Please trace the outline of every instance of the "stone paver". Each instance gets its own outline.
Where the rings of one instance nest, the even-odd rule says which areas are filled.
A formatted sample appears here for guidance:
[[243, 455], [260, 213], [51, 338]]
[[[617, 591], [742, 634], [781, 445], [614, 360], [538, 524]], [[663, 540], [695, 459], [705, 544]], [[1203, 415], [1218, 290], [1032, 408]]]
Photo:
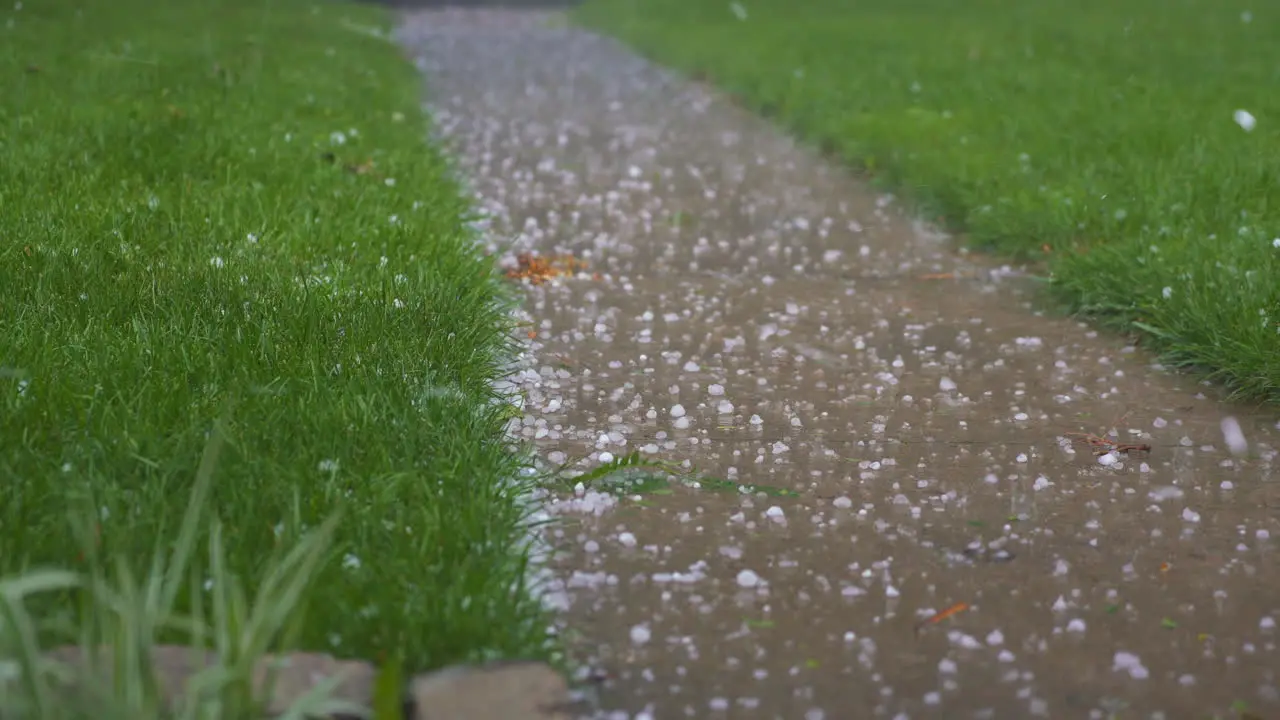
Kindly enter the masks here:
[[[452, 667], [412, 677], [407, 682], [402, 710], [405, 720], [566, 720], [581, 712], [582, 706], [571, 696], [564, 677], [548, 666], [531, 662], [498, 662], [485, 665]], [[338, 659], [328, 654], [300, 652], [262, 658], [254, 667], [254, 688], [260, 693], [270, 686], [266, 717], [280, 717], [298, 700], [328, 680], [339, 679], [329, 696], [362, 711], [332, 716], [336, 720], [370, 718], [377, 670], [371, 663]], [[152, 660], [160, 696], [169, 699], [171, 710], [189, 693], [193, 676], [215, 663], [218, 657], [210, 652], [195, 652], [184, 646], [165, 645], [154, 647]], [[84, 668], [84, 655], [79, 648], [67, 646], [51, 650], [47, 656], [72, 671], [72, 688], [85, 687], [74, 680]], [[112, 677], [98, 674], [95, 680], [109, 685]]]
[[[1276, 622], [1280, 617], [1280, 577], [1274, 561], [1280, 526], [1276, 417], [1223, 403], [1216, 390], [1162, 370], [1139, 348], [1070, 320], [1036, 313], [1031, 284], [1012, 270], [957, 252], [951, 240], [709, 89], [673, 76], [607, 40], [524, 11], [432, 11], [406, 15], [399, 35], [427, 75], [431, 109], [486, 211], [508, 262], [518, 253], [571, 254], [592, 264], [579, 276], [528, 288], [525, 312], [531, 324], [528, 367], [513, 380], [527, 393], [526, 415], [517, 427], [552, 462], [590, 454], [586, 467], [639, 449], [647, 457], [694, 465], [710, 476], [786, 489], [795, 496], [726, 494], [691, 488], [617, 501], [588, 487], [553, 499], [548, 509], [565, 520], [554, 533], [564, 619], [580, 652], [611, 675], [601, 697], [603, 716], [723, 718], [1229, 717], [1246, 704], [1259, 718], [1280, 714]], [[1111, 444], [1151, 445], [1148, 453], [1093, 452], [1067, 434], [1112, 432]]]

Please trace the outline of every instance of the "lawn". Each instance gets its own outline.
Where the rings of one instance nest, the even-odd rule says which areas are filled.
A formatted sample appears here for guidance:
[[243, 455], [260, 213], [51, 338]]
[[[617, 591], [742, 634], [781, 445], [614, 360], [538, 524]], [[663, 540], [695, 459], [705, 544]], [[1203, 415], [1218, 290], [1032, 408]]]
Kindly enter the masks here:
[[1137, 334], [1173, 365], [1204, 371], [1247, 400], [1280, 403], [1280, 92], [1280, 47], [1270, 29], [1280, 24], [1280, 8], [1237, 0], [1086, 0], [1072, 4], [1010, 0], [816, 0], [804, 4], [779, 0], [589, 0], [575, 12], [579, 23], [613, 34], [658, 61], [710, 82], [911, 200], [921, 213], [965, 234], [972, 246], [1044, 267], [1052, 297], [1103, 326]]
[[[509, 411], [492, 388], [511, 357], [509, 295], [469, 226], [471, 207], [439, 150], [427, 144], [420, 79], [387, 37], [390, 17], [377, 8], [311, 0], [29, 1], [0, 9], [0, 463], [0, 577], [47, 567], [119, 576], [113, 557], [127, 560], [135, 577], [146, 575], [156, 549], [168, 552], [192, 518], [184, 519], [206, 450], [221, 437], [221, 451], [202, 476], [210, 485], [191, 562], [192, 580], [175, 593], [173, 612], [212, 604], [214, 577], [240, 582], [250, 598], [304, 532], [338, 516], [328, 550], [308, 576], [307, 602], [290, 606], [298, 647], [362, 658], [402, 657], [408, 671], [500, 656], [541, 659], [554, 656], [543, 608], [526, 585], [524, 485], [514, 481], [529, 458], [503, 439]], [[26, 603], [38, 622], [73, 611], [77, 592]]]

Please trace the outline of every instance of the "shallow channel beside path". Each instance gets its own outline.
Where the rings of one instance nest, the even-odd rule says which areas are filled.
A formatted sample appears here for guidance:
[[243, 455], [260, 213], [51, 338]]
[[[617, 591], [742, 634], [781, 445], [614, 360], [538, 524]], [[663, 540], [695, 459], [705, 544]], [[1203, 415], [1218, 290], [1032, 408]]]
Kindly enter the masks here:
[[[957, 252], [954, 242], [715, 92], [655, 67], [611, 40], [566, 26], [551, 14], [509, 10], [443, 10], [406, 13], [399, 34], [427, 76], [430, 108], [500, 237], [514, 238], [512, 253], [570, 254], [591, 264], [588, 271], [526, 290], [535, 364], [517, 378], [528, 397], [522, 431], [552, 462], [587, 454], [601, 462], [640, 449], [647, 457], [694, 465], [709, 476], [787, 491], [749, 495], [676, 486], [664, 495], [561, 497], [556, 570], [566, 583], [565, 614], [576, 650], [610, 674], [600, 696], [603, 717], [794, 718], [1234, 717], [1245, 706], [1260, 718], [1280, 714], [1276, 621], [1280, 619], [1280, 575], [1274, 562], [1280, 527], [1276, 418], [1221, 402], [1217, 390], [1160, 370], [1143, 351], [1071, 320], [1034, 313], [1030, 283], [1004, 267]], [[1072, 435], [1092, 432], [1102, 454]]]

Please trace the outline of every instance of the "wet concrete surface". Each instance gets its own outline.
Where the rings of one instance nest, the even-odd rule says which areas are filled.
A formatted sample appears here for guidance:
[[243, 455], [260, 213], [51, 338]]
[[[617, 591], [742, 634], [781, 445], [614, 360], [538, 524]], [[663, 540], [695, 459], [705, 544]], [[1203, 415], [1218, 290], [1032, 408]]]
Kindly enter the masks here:
[[[500, 238], [514, 239], [504, 253], [571, 254], [592, 264], [587, 272], [526, 288], [531, 352], [516, 382], [527, 395], [520, 430], [552, 463], [587, 455], [583, 469], [630, 453], [693, 466], [708, 476], [792, 491], [789, 495], [724, 493], [677, 485], [670, 493], [614, 497], [584, 486], [555, 499], [557, 568], [572, 646], [610, 676], [600, 692], [600, 717], [793, 718], [1111, 718], [1280, 717], [1280, 577], [1275, 564], [1280, 525], [1277, 416], [1224, 403], [1215, 389], [1161, 370], [1144, 351], [1071, 320], [1036, 312], [1032, 283], [1008, 268], [956, 251], [954, 241], [903, 214], [895, 203], [704, 87], [676, 78], [609, 41], [534, 12], [450, 10], [406, 14], [400, 36], [427, 75], [431, 110]], [[1115, 444], [1149, 444], [1150, 452], [1095, 454], [1071, 432], [1093, 433]]]

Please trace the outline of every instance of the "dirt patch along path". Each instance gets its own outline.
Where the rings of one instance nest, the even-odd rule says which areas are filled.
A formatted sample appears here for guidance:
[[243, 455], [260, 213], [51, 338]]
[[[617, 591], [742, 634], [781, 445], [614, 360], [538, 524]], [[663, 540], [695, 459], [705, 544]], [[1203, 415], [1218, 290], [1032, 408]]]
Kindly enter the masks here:
[[[432, 108], [500, 236], [516, 237], [514, 252], [569, 254], [592, 263], [589, 272], [528, 288], [535, 364], [519, 379], [528, 396], [523, 432], [552, 460], [591, 453], [595, 463], [639, 449], [648, 457], [693, 464], [711, 476], [787, 490], [787, 495], [721, 493], [683, 488], [604, 505], [585, 497], [559, 533], [570, 623], [580, 643], [613, 677], [603, 690], [603, 708], [658, 717], [1106, 717], [1125, 708], [1172, 718], [1250, 708], [1264, 718], [1280, 710], [1276, 621], [1280, 619], [1280, 578], [1274, 559], [1280, 527], [1276, 418], [1222, 403], [1212, 389], [1163, 372], [1141, 351], [1075, 322], [1034, 313], [1026, 280], [956, 251], [952, 242], [835, 167], [703, 87], [675, 78], [608, 40], [549, 22], [549, 16], [511, 11], [434, 11], [408, 15], [400, 32], [428, 76]], [[1149, 452], [1095, 454], [1067, 432], [1109, 433], [1102, 442], [1151, 446]]]

